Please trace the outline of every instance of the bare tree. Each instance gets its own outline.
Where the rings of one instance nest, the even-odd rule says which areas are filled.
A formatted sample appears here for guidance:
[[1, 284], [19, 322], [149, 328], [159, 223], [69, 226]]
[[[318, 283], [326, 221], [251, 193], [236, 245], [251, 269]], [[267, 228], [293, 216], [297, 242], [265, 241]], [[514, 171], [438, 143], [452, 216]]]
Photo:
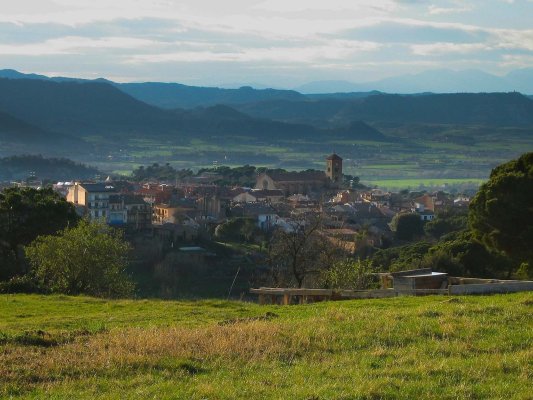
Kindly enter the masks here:
[[315, 215], [308, 215], [299, 217], [291, 221], [290, 228], [285, 230], [280, 229], [274, 233], [269, 248], [269, 260], [271, 268], [271, 275], [274, 285], [286, 284], [291, 282], [301, 288], [306, 278], [313, 274], [318, 274], [323, 269], [328, 267], [336, 258], [339, 248], [327, 238], [322, 229], [322, 217]]

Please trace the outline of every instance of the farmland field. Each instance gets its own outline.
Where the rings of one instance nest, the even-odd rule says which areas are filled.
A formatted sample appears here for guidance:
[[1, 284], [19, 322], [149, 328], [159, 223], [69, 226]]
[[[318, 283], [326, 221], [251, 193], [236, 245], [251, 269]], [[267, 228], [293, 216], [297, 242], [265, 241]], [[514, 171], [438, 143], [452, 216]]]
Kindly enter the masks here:
[[133, 138], [126, 143], [106, 144], [106, 139], [99, 137], [89, 137], [90, 141], [105, 150], [80, 160], [99, 167], [105, 171], [126, 175], [138, 166], [156, 163], [169, 163], [176, 168], [188, 168], [197, 169], [214, 165], [239, 166], [246, 164], [296, 170], [312, 168], [324, 169], [324, 156], [334, 151], [344, 157], [344, 173], [360, 177], [362, 183], [390, 188], [408, 188], [415, 189], [422, 185], [426, 187], [447, 188], [444, 184], [475, 188], [488, 177], [491, 169], [504, 161], [515, 158], [524, 152], [533, 150], [533, 136], [531, 130], [518, 128], [488, 128], [473, 126], [385, 126], [376, 126], [387, 135], [390, 141], [352, 140], [337, 140], [333, 138], [328, 142], [308, 140], [285, 140], [273, 141], [268, 138], [247, 137], [239, 136], [219, 138], [215, 137], [151, 139]]
[[155, 300], [105, 300], [83, 297], [24, 295], [1, 295], [0, 303], [0, 398], [107, 399], [161, 398], [184, 399], [459, 399], [531, 399], [533, 372], [533, 294], [460, 297], [414, 297], [322, 303], [297, 306], [261, 306], [251, 303], [215, 301], [183, 302]]

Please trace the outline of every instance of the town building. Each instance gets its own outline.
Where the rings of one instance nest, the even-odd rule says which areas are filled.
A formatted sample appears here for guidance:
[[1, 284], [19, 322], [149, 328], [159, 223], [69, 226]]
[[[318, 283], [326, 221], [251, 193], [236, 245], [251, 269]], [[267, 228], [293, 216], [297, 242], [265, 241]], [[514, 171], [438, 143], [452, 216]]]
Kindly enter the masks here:
[[343, 173], [342, 170], [342, 163], [343, 159], [339, 156], [334, 153], [326, 158], [326, 175], [334, 184], [338, 184], [342, 182]]
[[81, 183], [77, 182], [69, 188], [67, 196], [67, 201], [72, 203], [81, 209], [83, 214], [88, 216], [92, 220], [103, 219], [107, 222], [109, 211], [109, 196], [118, 194], [114, 186], [108, 183]]

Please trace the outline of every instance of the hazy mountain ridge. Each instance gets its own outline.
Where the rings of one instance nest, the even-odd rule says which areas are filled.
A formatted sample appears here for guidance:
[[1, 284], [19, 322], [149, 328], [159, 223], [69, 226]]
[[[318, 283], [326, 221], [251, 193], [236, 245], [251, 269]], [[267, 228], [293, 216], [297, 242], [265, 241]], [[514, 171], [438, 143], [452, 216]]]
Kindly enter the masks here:
[[482, 124], [504, 126], [533, 126], [533, 101], [527, 97], [517, 93], [460, 93], [456, 94], [431, 94], [416, 96], [381, 94], [353, 100], [328, 99], [302, 102], [273, 101], [256, 103], [237, 107], [241, 111], [253, 116], [291, 122], [300, 122], [310, 115], [315, 119], [315, 123], [324, 125], [324, 121], [338, 125], [342, 125], [354, 120], [361, 120], [372, 122], [422, 123], [445, 124]]
[[0, 141], [15, 143], [29, 143], [52, 146], [57, 145], [79, 145], [83, 143], [82, 140], [63, 134], [47, 131], [37, 126], [28, 123], [5, 112], [0, 111]]
[[506, 76], [498, 76], [478, 70], [468, 70], [456, 71], [444, 69], [426, 71], [419, 73], [396, 76], [369, 82], [333, 81], [320, 81], [310, 82], [293, 89], [305, 94], [318, 94], [336, 92], [359, 92], [378, 91], [390, 93], [410, 94], [428, 92], [440, 93], [479, 92], [502, 92], [517, 91], [527, 94], [533, 94], [533, 67], [511, 71]]
[[175, 83], [161, 83], [147, 82], [145, 83], [131, 83], [115, 84], [119, 89], [136, 98], [147, 103], [155, 105], [162, 108], [194, 108], [200, 106], [209, 106], [219, 104], [240, 104], [271, 99], [277, 99], [300, 100], [305, 99], [305, 96], [295, 91], [289, 90], [267, 89], [256, 89], [249, 87], [242, 87], [238, 89], [227, 89], [212, 87], [201, 87], [191, 86]]
[[271, 99], [284, 99], [303, 100], [305, 96], [293, 90], [269, 89], [256, 89], [246, 86], [235, 89], [212, 87], [191, 86], [178, 83], [149, 82], [135, 83], [119, 83], [100, 78], [94, 80], [60, 77], [49, 77], [42, 75], [21, 73], [15, 70], [0, 70], [0, 78], [43, 80], [57, 82], [76, 82], [80, 83], [93, 82], [109, 83], [135, 98], [146, 103], [165, 109], [182, 108], [194, 108], [200, 106], [209, 106], [219, 104], [240, 104]]
[[45, 179], [60, 179], [64, 180], [93, 178], [97, 174], [101, 172], [96, 168], [77, 163], [65, 158], [45, 158], [41, 155], [22, 155], [0, 158], [0, 180], [24, 179], [29, 176], [31, 171], [38, 171], [39, 176], [36, 178]]
[[17, 117], [45, 129], [79, 136], [96, 135], [128, 136], [135, 135], [146, 137], [162, 136], [172, 136], [176, 138], [202, 136], [222, 137], [227, 136], [245, 136], [261, 138], [268, 141], [274, 138], [306, 138], [329, 137], [336, 134], [340, 138], [357, 138], [381, 140], [388, 140], [383, 134], [363, 123], [358, 125], [357, 130], [353, 127], [340, 130], [321, 129], [305, 124], [294, 124], [251, 117], [235, 110], [228, 106], [218, 106], [188, 110], [164, 110], [144, 103], [124, 93], [112, 85], [101, 82], [58, 82], [35, 79], [0, 79], [0, 110], [4, 110]]
[[0, 109], [28, 122], [43, 128], [73, 135], [111, 133], [131, 133], [142, 132], [146, 134], [159, 129], [163, 126], [168, 129], [171, 125], [172, 119], [167, 113], [153, 106], [140, 102], [108, 84], [99, 82], [57, 82], [41, 80], [13, 79], [0, 79]]

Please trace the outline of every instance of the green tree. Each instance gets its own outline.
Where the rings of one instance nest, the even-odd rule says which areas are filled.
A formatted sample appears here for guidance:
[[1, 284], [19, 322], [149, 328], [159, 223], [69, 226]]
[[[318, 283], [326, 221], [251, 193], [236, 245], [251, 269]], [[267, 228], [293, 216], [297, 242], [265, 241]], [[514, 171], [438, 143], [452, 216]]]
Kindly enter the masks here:
[[361, 290], [370, 288], [375, 286], [376, 280], [373, 275], [375, 269], [369, 260], [353, 260], [345, 259], [335, 263], [329, 268], [322, 271], [321, 276], [324, 286], [335, 289]]
[[68, 202], [50, 188], [41, 189], [25, 188], [8, 188], [0, 193], [0, 281], [9, 279], [15, 275], [25, 274], [26, 269], [21, 250], [23, 246], [27, 245], [40, 235], [54, 234], [68, 226], [74, 226], [79, 219], [72, 204]]
[[450, 208], [445, 210], [441, 211], [436, 214], [436, 218], [428, 222], [424, 226], [424, 230], [426, 234], [435, 238], [438, 239], [447, 234], [454, 232], [463, 230], [467, 228], [468, 215], [467, 210]]
[[219, 240], [226, 242], [249, 242], [253, 240], [254, 235], [261, 232], [252, 218], [233, 218], [217, 226], [215, 230], [215, 237]]
[[124, 241], [120, 232], [109, 227], [102, 222], [90, 222], [83, 219], [76, 227], [64, 229], [59, 235], [40, 236], [25, 249], [26, 255], [32, 267], [32, 272], [41, 287], [52, 292], [74, 295], [79, 294], [84, 294], [102, 297], [120, 297], [132, 294], [134, 287], [125, 272], [127, 265], [127, 255], [130, 247], [128, 243]]
[[480, 241], [488, 248], [502, 253], [514, 260], [517, 264], [526, 263], [533, 266], [533, 152], [523, 154], [520, 158], [501, 165], [492, 170], [489, 180], [482, 185], [470, 204], [469, 217], [469, 224], [474, 235]]
[[418, 214], [414, 213], [407, 214], [397, 214], [393, 219], [391, 223], [391, 228], [395, 233], [396, 239], [404, 241], [410, 241], [416, 238], [424, 235], [423, 222]]

